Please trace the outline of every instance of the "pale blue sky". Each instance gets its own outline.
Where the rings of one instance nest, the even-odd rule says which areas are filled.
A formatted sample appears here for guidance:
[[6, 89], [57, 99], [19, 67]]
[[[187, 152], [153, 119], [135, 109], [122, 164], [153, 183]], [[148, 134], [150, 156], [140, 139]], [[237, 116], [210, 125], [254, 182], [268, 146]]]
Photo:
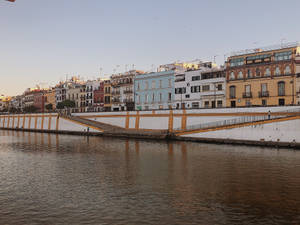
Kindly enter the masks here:
[[300, 7], [300, 0], [253, 0], [249, 1], [241, 0], [214, 1], [188, 0], [183, 1], [171, 0], [60, 0], [18, 0], [14, 3], [0, 0], [0, 94], [13, 95], [22, 93], [25, 89], [39, 83], [54, 84], [68, 74], [92, 78], [99, 77], [100, 67], [104, 68], [102, 74], [111, 74], [116, 65], [120, 65], [119, 71], [124, 71], [126, 64], [135, 64], [137, 69], [150, 70], [152, 64], [156, 66], [165, 63], [170, 63], [176, 60], [191, 60], [197, 58], [204, 60], [213, 60], [213, 56], [217, 55], [217, 62], [223, 63], [225, 54], [232, 51], [280, 43], [283, 38], [287, 41], [300, 41], [299, 11]]

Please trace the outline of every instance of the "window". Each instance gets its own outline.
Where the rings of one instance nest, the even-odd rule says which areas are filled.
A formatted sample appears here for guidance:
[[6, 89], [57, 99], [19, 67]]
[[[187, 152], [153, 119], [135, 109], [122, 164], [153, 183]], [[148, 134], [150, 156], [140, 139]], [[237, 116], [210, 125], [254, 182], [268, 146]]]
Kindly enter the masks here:
[[230, 98], [235, 98], [236, 96], [236, 87], [234, 86], [230, 86]]
[[265, 72], [265, 76], [271, 76], [271, 72], [269, 68], [266, 68]]
[[244, 65], [244, 58], [237, 58], [235, 59], [231, 59], [230, 62], [230, 67], [234, 67]]
[[250, 93], [251, 91], [251, 85], [245, 85], [245, 91], [246, 93]]
[[264, 99], [262, 101], [262, 106], [267, 106], [267, 101], [268, 100]]
[[203, 85], [202, 88], [203, 93], [205, 91], [209, 91], [210, 90], [210, 86], [208, 85]]
[[223, 89], [223, 88], [222, 84], [218, 84], [217, 86], [217, 90], [220, 91], [224, 90]]
[[241, 71], [239, 71], [238, 75], [238, 79], [243, 79], [243, 72]]
[[137, 86], [137, 91], [141, 90], [140, 89], [140, 83], [138, 81]]
[[283, 52], [275, 53], [274, 61], [275, 59], [275, 61], [290, 60], [292, 57], [292, 51], [287, 51]]
[[172, 79], [168, 79], [169, 88], [170, 87], [172, 87]]
[[217, 107], [219, 108], [223, 106], [223, 104], [222, 100], [218, 100], [217, 103]]
[[284, 96], [285, 94], [285, 82], [281, 81], [279, 82], [278, 83], [278, 96]]
[[246, 100], [246, 106], [249, 106], [247, 107], [251, 106], [251, 101], [250, 100]]
[[149, 95], [145, 94], [145, 103], [149, 102], [148, 101], [148, 96]]
[[261, 76], [261, 73], [259, 68], [256, 68], [256, 76], [259, 77]]
[[159, 102], [162, 102], [162, 93], [159, 93]]
[[156, 102], [155, 101], [155, 95], [156, 94], [152, 93], [152, 103]]
[[262, 83], [261, 86], [261, 92], [259, 93], [260, 97], [268, 97], [269, 95], [267, 88], [267, 83]]
[[200, 92], [200, 86], [191, 86], [191, 93], [196, 93]]
[[209, 101], [205, 101], [204, 106], [205, 108], [209, 108]]
[[152, 82], [152, 89], [155, 89], [156, 84], [154, 79]]
[[159, 80], [159, 88], [162, 88], [162, 80]]
[[275, 70], [275, 75], [278, 76], [280, 75], [280, 68], [277, 66]]
[[248, 78], [252, 78], [252, 72], [249, 68], [247, 71], [247, 76]]
[[168, 95], [168, 101], [171, 101], [172, 99], [172, 93], [169, 92]]
[[186, 88], [184, 87], [182, 88], [175, 88], [175, 94], [182, 94], [186, 93]]
[[145, 90], [148, 90], [149, 89], [149, 85], [148, 81], [145, 81]]
[[192, 108], [199, 108], [199, 102], [192, 102]]
[[234, 72], [231, 72], [230, 75], [229, 79], [232, 80], [236, 79], [235, 78]]
[[190, 95], [188, 93], [186, 96], [185, 94], [185, 98], [190, 98]]
[[195, 81], [200, 80], [200, 76], [192, 76], [192, 81]]
[[141, 100], [140, 95], [138, 97], [138, 102], [136, 103], [140, 104]]
[[284, 73], [286, 75], [290, 75], [291, 74], [291, 70], [290, 66], [287, 65], [285, 68]]

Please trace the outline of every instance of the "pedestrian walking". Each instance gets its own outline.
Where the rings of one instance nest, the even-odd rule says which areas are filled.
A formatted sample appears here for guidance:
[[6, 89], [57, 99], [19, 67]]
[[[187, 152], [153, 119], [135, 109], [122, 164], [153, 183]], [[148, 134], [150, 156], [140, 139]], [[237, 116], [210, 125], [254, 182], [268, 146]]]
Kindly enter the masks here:
[[269, 109], [268, 114], [268, 120], [272, 119], [271, 118], [271, 111]]

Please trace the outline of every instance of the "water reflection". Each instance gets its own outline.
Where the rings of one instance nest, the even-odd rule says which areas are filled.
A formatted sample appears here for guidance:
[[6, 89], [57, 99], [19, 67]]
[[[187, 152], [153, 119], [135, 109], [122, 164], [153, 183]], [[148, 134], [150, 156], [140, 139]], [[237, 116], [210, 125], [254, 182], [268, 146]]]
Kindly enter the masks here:
[[299, 224], [300, 220], [300, 152], [289, 150], [281, 150], [265, 148], [213, 145], [185, 142], [174, 142], [152, 141], [59, 135], [9, 131], [0, 131], [0, 224], [255, 224]]

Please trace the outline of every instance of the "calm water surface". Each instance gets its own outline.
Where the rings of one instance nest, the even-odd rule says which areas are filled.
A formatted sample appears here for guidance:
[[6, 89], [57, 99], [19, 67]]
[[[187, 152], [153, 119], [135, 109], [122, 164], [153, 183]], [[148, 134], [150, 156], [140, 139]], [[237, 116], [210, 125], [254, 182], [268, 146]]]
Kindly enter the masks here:
[[300, 224], [300, 151], [252, 147], [176, 142], [164, 142], [133, 140], [27, 133], [0, 130], [0, 225], [70, 224], [186, 224]]

